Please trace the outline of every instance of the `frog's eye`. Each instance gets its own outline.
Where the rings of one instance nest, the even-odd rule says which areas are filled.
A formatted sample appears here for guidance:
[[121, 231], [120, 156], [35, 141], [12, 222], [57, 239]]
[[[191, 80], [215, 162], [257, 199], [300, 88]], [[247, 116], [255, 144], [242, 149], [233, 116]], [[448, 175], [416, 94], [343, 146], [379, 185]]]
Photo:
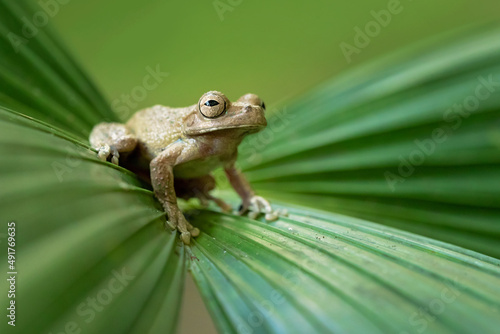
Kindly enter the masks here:
[[266, 106], [264, 102], [262, 102], [261, 106], [264, 111], [266, 108]]
[[220, 103], [215, 100], [209, 100], [205, 102], [204, 105], [207, 106], [214, 107], [212, 106], [220, 105], [218, 104]]
[[207, 93], [200, 99], [199, 104], [199, 110], [201, 114], [205, 117], [210, 118], [215, 118], [221, 115], [225, 111], [226, 107], [226, 103], [225, 99], [221, 96], [217, 94], [213, 93]]

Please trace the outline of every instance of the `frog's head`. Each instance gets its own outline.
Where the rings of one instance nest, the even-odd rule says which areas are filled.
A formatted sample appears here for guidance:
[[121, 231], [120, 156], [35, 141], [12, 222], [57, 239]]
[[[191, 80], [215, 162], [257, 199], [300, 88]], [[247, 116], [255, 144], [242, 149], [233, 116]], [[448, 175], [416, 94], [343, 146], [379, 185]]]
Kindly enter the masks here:
[[225, 95], [217, 91], [210, 91], [201, 97], [193, 112], [186, 117], [184, 125], [184, 132], [188, 135], [196, 135], [223, 130], [234, 130], [240, 133], [252, 133], [257, 132], [266, 127], [267, 123], [264, 113], [265, 105], [261, 99], [255, 94], [247, 94], [238, 99], [236, 102], [230, 102]]

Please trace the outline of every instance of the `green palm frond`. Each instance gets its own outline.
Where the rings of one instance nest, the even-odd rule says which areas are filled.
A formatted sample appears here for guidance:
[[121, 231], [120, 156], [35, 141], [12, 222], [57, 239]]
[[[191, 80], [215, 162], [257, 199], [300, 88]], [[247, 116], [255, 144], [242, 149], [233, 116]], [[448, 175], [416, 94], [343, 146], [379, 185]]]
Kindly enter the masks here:
[[[185, 271], [183, 247], [179, 248], [176, 234], [164, 231], [164, 213], [156, 204], [150, 191], [142, 188], [132, 173], [95, 159], [95, 153], [84, 143], [73, 139], [62, 131], [35, 122], [5, 109], [0, 109], [0, 154], [5, 157], [0, 165], [0, 212], [6, 228], [7, 222], [15, 222], [17, 227], [16, 240], [17, 286], [18, 292], [16, 296], [18, 322], [16, 328], [22, 333], [60, 332], [70, 323], [92, 333], [121, 333], [132, 327], [139, 334], [152, 329], [171, 330], [175, 327]], [[6, 254], [7, 239], [0, 239], [2, 248], [2, 270], [8, 273]], [[7, 281], [3, 280], [0, 286], [3, 291], [9, 291]], [[120, 323], [109, 322], [116, 314], [120, 315]], [[2, 294], [2, 305], [8, 305], [7, 294]]]
[[296, 208], [285, 205], [291, 212], [290, 217], [271, 224], [207, 211], [194, 215], [193, 219], [204, 232], [195, 242], [191, 250], [191, 271], [221, 332], [326, 333], [417, 333], [428, 329], [430, 333], [486, 332], [493, 333], [498, 324], [499, 298], [499, 261], [461, 248], [347, 216], [315, 212], [310, 209]]
[[0, 25], [0, 57], [2, 61], [0, 65], [0, 99], [2, 105], [11, 107], [24, 113], [81, 135], [85, 138], [94, 124], [104, 119], [113, 120], [117, 119], [105, 101], [92, 83], [71, 57], [54, 34], [50, 34], [50, 25], [39, 29], [35, 27], [31, 35], [26, 36], [24, 29], [26, 24], [21, 18], [31, 18], [34, 11], [27, 3], [21, 3], [10, 1], [0, 1], [0, 10], [2, 14]]
[[[458, 43], [443, 46], [437, 42], [428, 50], [385, 63], [365, 67], [326, 84], [321, 88], [281, 107], [266, 133], [252, 142], [248, 141], [241, 151], [249, 153], [241, 162], [253, 184], [271, 197], [367, 219], [456, 244], [494, 256], [499, 258], [498, 240], [500, 236], [500, 73], [500, 30], [491, 27], [487, 33], [483, 32]], [[274, 139], [268, 146], [261, 144], [269, 138]]]

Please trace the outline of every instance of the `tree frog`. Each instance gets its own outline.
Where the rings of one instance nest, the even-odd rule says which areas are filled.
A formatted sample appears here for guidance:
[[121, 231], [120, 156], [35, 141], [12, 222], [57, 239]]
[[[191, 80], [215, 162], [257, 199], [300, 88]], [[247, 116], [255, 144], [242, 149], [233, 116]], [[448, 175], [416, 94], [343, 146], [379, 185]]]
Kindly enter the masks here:
[[274, 211], [267, 200], [256, 195], [242, 173], [235, 167], [238, 146], [246, 135], [258, 132], [267, 126], [264, 103], [256, 94], [246, 94], [233, 103], [223, 94], [217, 91], [210, 91], [201, 96], [197, 104], [183, 108], [172, 108], [160, 105], [138, 111], [124, 124], [118, 123], [101, 123], [95, 126], [90, 135], [90, 145], [98, 151], [98, 157], [102, 160], [122, 165], [148, 180], [152, 185], [155, 195], [164, 207], [168, 216], [167, 224], [174, 230], [178, 229], [182, 242], [189, 244], [192, 236], [196, 236], [201, 232], [187, 221], [177, 205], [177, 198], [188, 199], [194, 197], [199, 199], [202, 204], [212, 201], [227, 213], [232, 208], [225, 202], [211, 195], [210, 191], [216, 186], [211, 172], [219, 167], [223, 167], [230, 184], [242, 199], [242, 204], [238, 213], [241, 215], [247, 212], [253, 219], [263, 210], [266, 220], [276, 220], [281, 212]]

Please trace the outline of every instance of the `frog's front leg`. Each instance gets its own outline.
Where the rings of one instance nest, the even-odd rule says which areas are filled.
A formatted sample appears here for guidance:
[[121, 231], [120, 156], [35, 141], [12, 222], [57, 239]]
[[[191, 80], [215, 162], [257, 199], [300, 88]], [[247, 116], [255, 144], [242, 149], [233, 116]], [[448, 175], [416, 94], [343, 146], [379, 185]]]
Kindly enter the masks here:
[[124, 124], [116, 123], [100, 123], [94, 127], [90, 135], [89, 140], [92, 147], [98, 151], [98, 157], [105, 162], [109, 158], [111, 162], [117, 165], [119, 164], [120, 153], [128, 153], [134, 150], [137, 144], [137, 140], [130, 130]]
[[173, 167], [184, 160], [182, 147], [178, 145], [173, 145], [165, 150], [152, 160], [150, 164], [151, 182], [156, 196], [162, 204], [168, 215], [168, 220], [167, 222], [172, 229], [177, 229], [181, 234], [181, 240], [186, 244], [190, 243], [191, 236], [195, 237], [200, 233], [199, 229], [194, 227], [188, 223], [178, 206], [177, 202], [177, 198], [174, 187], [174, 182]]
[[[265, 199], [263, 197], [257, 196], [244, 176], [235, 166], [233, 163], [225, 168], [225, 172], [231, 185], [242, 199], [242, 204], [239, 213], [241, 215], [250, 210], [249, 217], [253, 219], [261, 212], [264, 212], [266, 220], [271, 221], [278, 219], [280, 213], [273, 210], [269, 202]], [[286, 212], [281, 213], [286, 215]]]

